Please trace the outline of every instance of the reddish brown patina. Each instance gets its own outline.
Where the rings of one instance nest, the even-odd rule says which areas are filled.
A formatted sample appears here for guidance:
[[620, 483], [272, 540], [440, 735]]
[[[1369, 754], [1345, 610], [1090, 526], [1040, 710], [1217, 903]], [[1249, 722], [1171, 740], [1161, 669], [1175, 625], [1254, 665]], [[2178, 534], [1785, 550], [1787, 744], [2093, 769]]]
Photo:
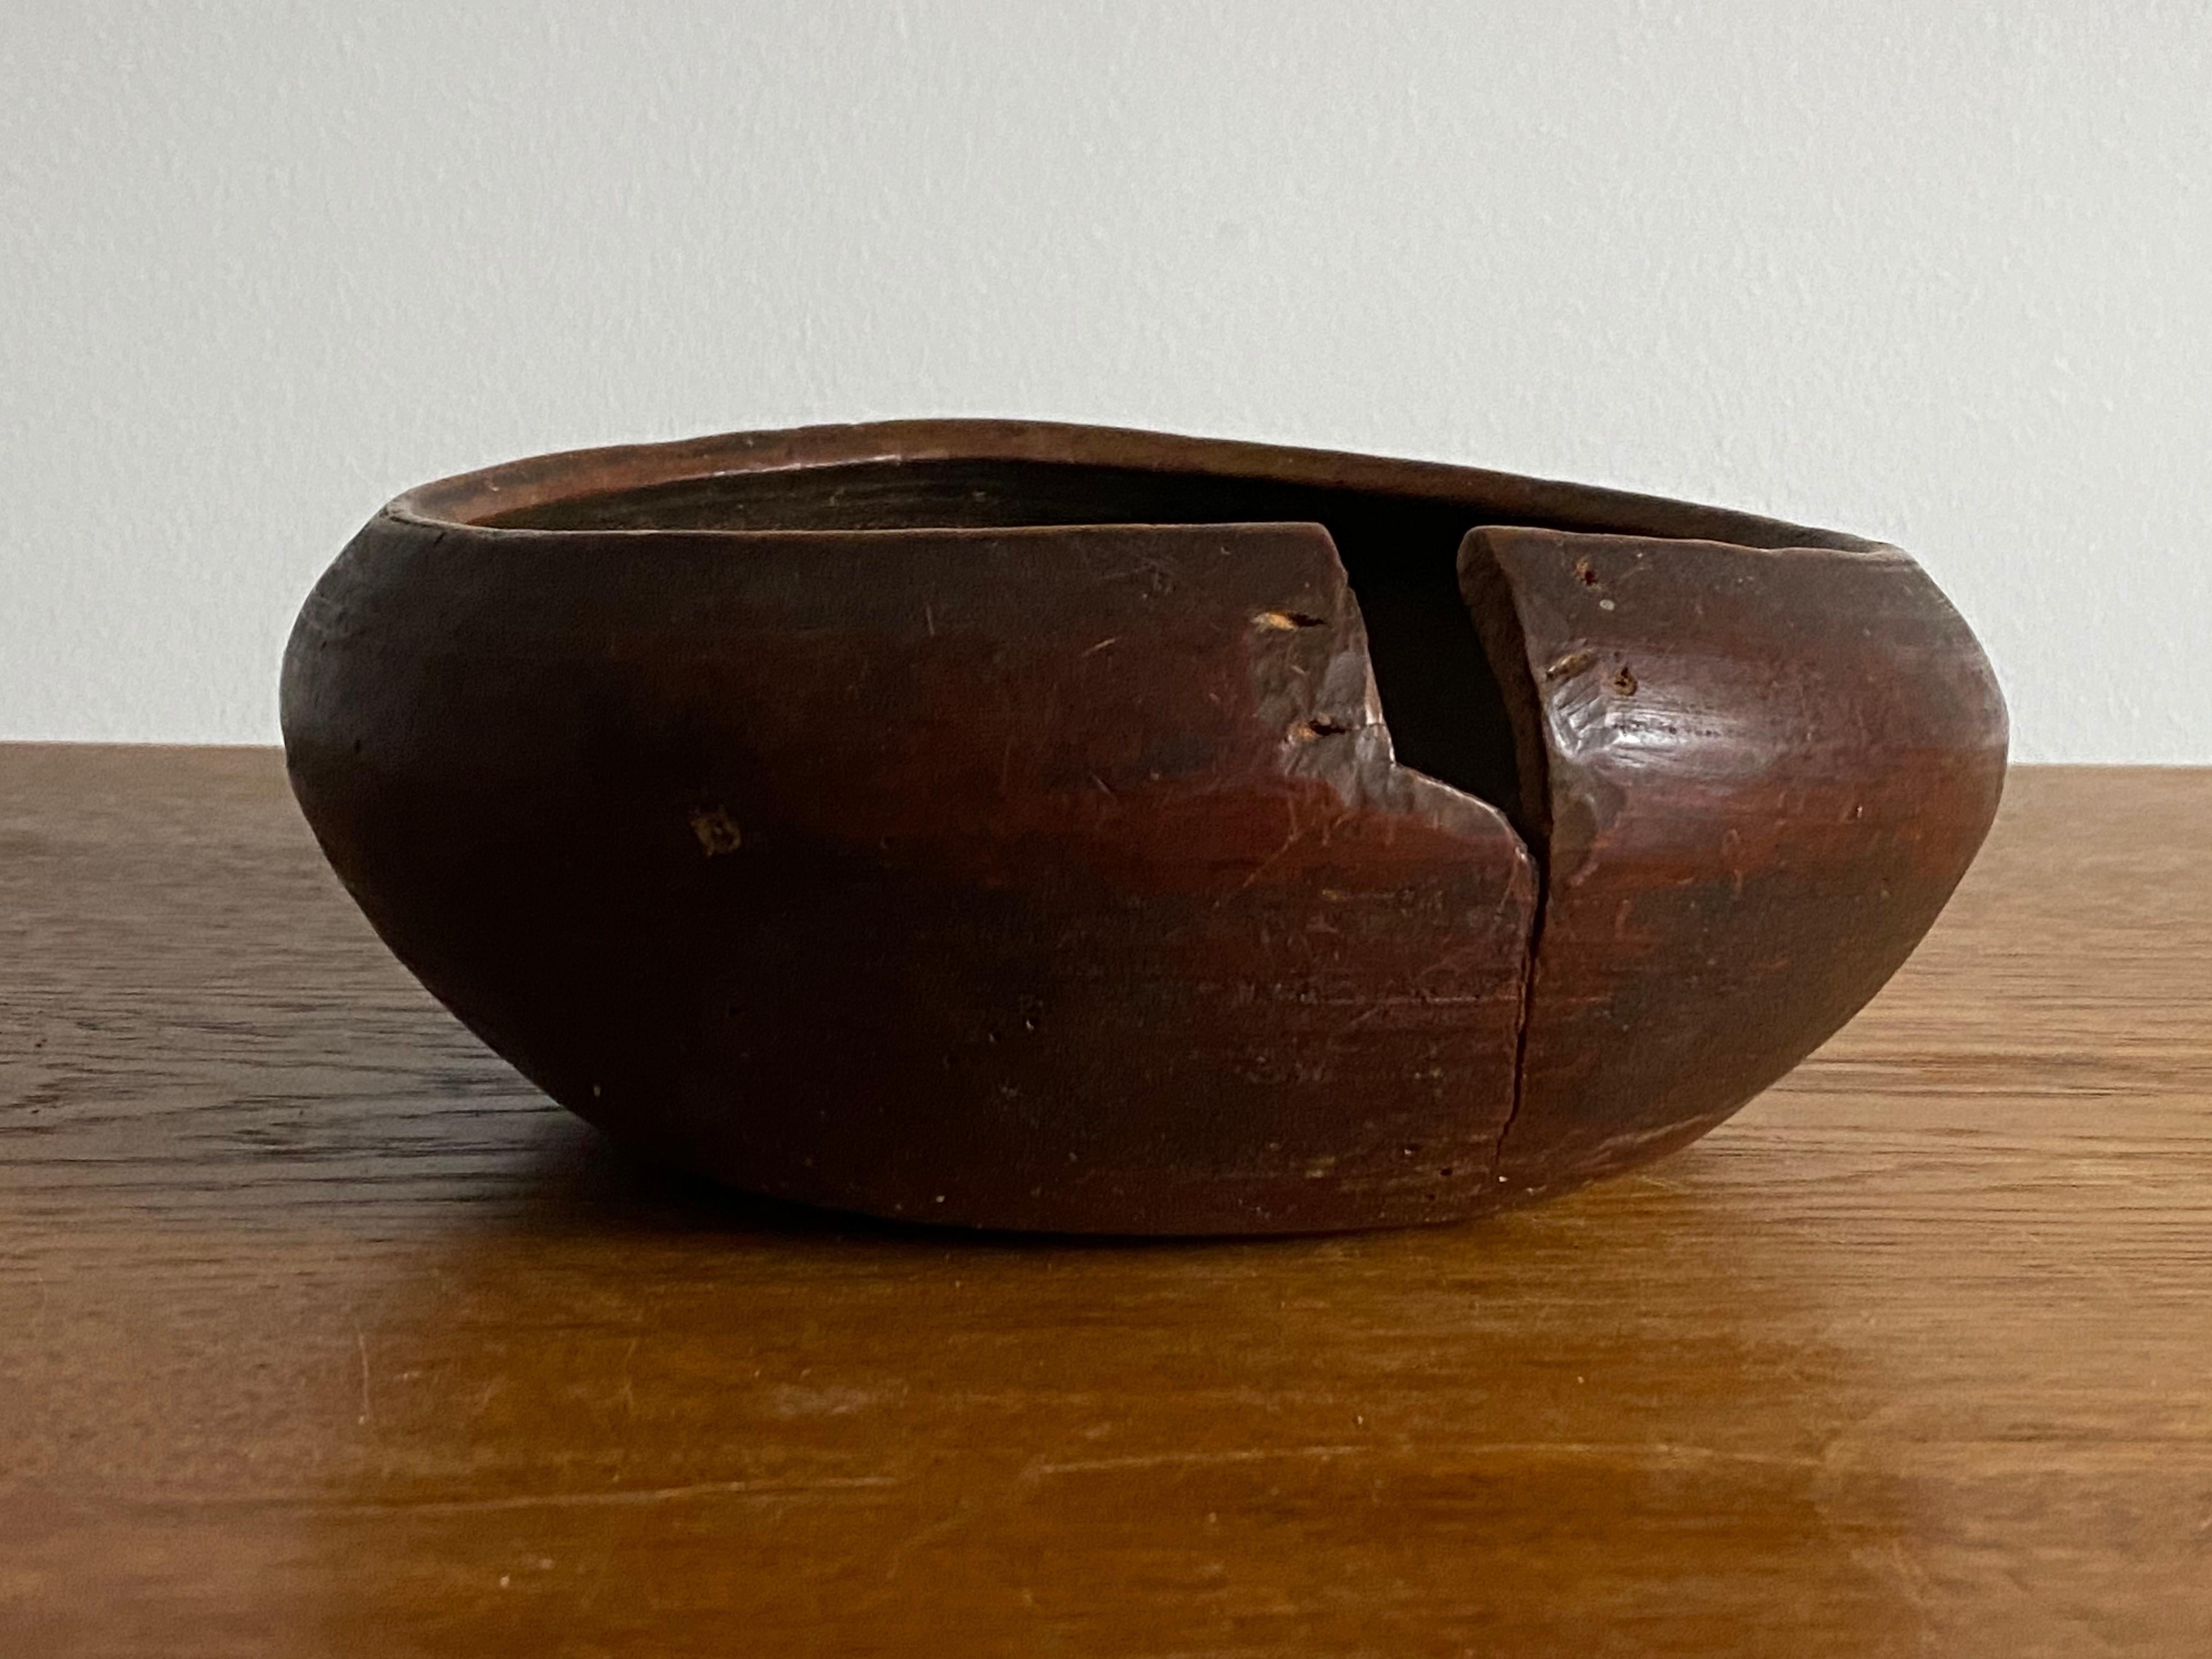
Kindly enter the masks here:
[[2003, 704], [1973, 636], [1917, 566], [1892, 547], [1701, 507], [1453, 467], [1054, 424], [945, 421], [818, 428], [544, 457], [423, 487], [380, 513], [327, 573], [305, 606], [285, 660], [283, 727], [294, 787], [335, 866], [386, 941], [461, 1018], [553, 1096], [608, 1130], [754, 1190], [880, 1214], [983, 1226], [1138, 1233], [1271, 1232], [1444, 1220], [1565, 1188], [1662, 1154], [1714, 1125], [1802, 1057], [1871, 996], [1927, 929], [1980, 843], [2002, 781]]

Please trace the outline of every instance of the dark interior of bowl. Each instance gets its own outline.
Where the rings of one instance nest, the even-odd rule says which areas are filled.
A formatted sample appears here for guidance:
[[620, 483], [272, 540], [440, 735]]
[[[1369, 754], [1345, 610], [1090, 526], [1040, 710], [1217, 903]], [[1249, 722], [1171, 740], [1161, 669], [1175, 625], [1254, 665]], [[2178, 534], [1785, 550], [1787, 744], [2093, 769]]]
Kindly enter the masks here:
[[1364, 618], [1374, 671], [1397, 757], [1406, 764], [1515, 814], [1521, 800], [1506, 707], [1459, 590], [1455, 563], [1462, 538], [1475, 525], [1508, 522], [1462, 502], [1188, 472], [1024, 460], [944, 459], [818, 465], [680, 479], [642, 488], [570, 497], [477, 520], [488, 526], [557, 530], [872, 530], [1140, 524], [1320, 523], [1333, 537]]

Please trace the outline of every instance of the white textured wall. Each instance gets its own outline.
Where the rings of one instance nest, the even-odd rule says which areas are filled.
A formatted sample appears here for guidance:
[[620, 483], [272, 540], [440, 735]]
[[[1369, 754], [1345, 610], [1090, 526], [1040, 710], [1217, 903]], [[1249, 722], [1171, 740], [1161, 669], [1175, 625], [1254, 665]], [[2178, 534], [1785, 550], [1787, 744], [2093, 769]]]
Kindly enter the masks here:
[[1917, 552], [1990, 643], [2011, 699], [2020, 758], [2212, 761], [2200, 708], [2212, 662], [2212, 7], [2196, 0], [1432, 3], [1011, 0], [422, 6], [0, 1], [0, 736], [271, 740], [276, 659], [295, 607], [322, 564], [383, 498], [420, 479], [549, 447], [811, 421], [938, 412], [1041, 415], [1419, 454], [1696, 497], [1893, 538]]

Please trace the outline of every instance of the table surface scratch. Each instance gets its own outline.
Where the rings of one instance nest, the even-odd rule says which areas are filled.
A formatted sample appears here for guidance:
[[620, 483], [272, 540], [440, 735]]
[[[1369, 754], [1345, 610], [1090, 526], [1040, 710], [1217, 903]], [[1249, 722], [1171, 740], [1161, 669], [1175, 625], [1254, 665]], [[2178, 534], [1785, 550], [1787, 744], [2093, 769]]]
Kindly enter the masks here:
[[381, 949], [320, 864], [268, 751], [0, 746], [0, 1654], [39, 1655], [1267, 1655], [2212, 1653], [2212, 771], [2047, 769], [2016, 772], [1994, 838], [1935, 934], [1873, 1006], [1791, 1077], [1689, 1152], [1549, 1206], [1458, 1228], [1326, 1239], [1212, 1244], [1026, 1243], [884, 1228], [726, 1196], [637, 1165], [545, 1101], [456, 1026]]

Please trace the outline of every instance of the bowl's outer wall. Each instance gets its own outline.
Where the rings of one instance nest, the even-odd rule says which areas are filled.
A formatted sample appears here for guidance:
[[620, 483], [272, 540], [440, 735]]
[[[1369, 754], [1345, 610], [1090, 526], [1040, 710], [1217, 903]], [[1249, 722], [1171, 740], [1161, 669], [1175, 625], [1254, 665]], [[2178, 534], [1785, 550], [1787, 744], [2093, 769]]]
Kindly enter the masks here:
[[1285, 1231], [1442, 1219], [1489, 1202], [1498, 1137], [1510, 1115], [1536, 875], [1520, 840], [1498, 810], [1391, 763], [1355, 604], [1328, 537], [1316, 526], [724, 536], [450, 532], [386, 517], [357, 538], [308, 601], [289, 654], [283, 704], [294, 785], [336, 868], [386, 939], [438, 996], [537, 1083], [592, 1121], [752, 1189], [896, 1216], [1007, 1227], [1170, 1233]]
[[[371, 521], [310, 596], [286, 655], [283, 721], [295, 791], [334, 866], [387, 943], [471, 1028], [557, 1099], [608, 1129], [751, 1189], [881, 1214], [1002, 1227], [1138, 1233], [1263, 1232], [1440, 1220], [1556, 1191], [1658, 1156], [1717, 1124], [1848, 1018], [1910, 953], [1977, 851], [2002, 787], [2005, 713], [1979, 647], [1933, 583], [1895, 549], [1709, 509], [1434, 466], [1031, 424], [934, 422], [737, 438], [529, 462], [420, 490]], [[793, 533], [485, 529], [436, 514], [685, 466], [788, 465], [905, 452], [1118, 459], [1415, 492], [1468, 507], [1462, 580], [1514, 720], [1531, 853], [1497, 811], [1392, 762], [1353, 599], [1327, 532], [1310, 524]], [[1656, 529], [1674, 540], [1513, 526], [1538, 509], [1566, 524]]]
[[1722, 544], [1501, 528], [1474, 532], [1462, 547], [1462, 578], [1504, 684], [1514, 688], [1528, 819], [1543, 825], [1546, 873], [1517, 1113], [1501, 1147], [1500, 1185], [1536, 1197], [1650, 1160], [1705, 1133], [1808, 1054], [1875, 994], [1931, 925], [1984, 839], [2002, 788], [2008, 721], [1993, 675], [1966, 624], [1918, 566], [1899, 550], [1754, 550]]

